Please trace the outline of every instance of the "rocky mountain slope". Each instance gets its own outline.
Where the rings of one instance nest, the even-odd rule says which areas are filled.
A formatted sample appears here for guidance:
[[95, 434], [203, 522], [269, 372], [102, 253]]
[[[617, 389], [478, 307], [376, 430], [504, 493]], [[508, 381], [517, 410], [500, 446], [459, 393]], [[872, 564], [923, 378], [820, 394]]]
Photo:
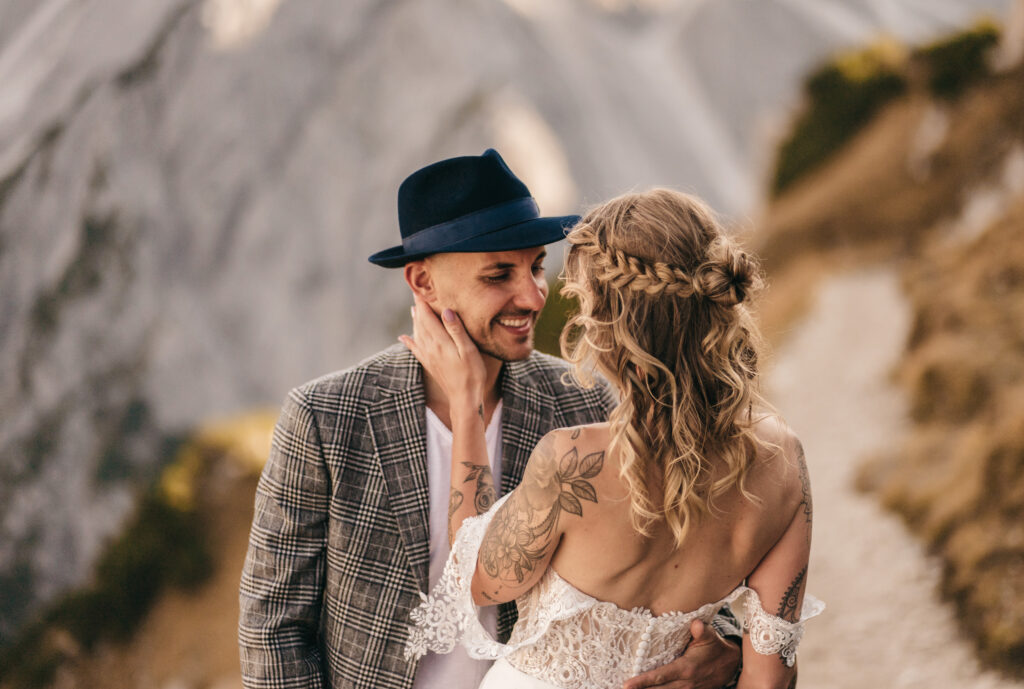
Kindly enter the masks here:
[[363, 257], [395, 240], [393, 192], [406, 173], [432, 160], [497, 145], [534, 188], [545, 212], [558, 213], [634, 185], [665, 183], [696, 189], [728, 213], [743, 214], [756, 203], [764, 140], [797, 90], [799, 75], [825, 52], [883, 29], [913, 38], [962, 23], [980, 9], [1003, 11], [1006, 1], [953, 2], [805, 0], [613, 3], [366, 0], [281, 3], [277, 0], [4, 0], [0, 5], [0, 638], [5, 641], [40, 604], [87, 578], [98, 550], [131, 508], [137, 488], [154, 477], [180, 432], [209, 415], [278, 401], [288, 387], [380, 348], [400, 328], [405, 296], [396, 275], [368, 266]]

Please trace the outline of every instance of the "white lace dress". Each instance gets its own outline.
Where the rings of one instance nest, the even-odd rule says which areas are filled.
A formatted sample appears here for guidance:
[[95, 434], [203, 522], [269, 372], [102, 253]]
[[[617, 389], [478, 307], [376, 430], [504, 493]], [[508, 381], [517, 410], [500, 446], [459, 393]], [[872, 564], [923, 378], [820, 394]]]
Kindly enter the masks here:
[[624, 610], [612, 603], [600, 601], [576, 589], [549, 567], [535, 586], [517, 600], [519, 617], [508, 644], [499, 643], [480, 624], [470, 587], [481, 542], [492, 516], [508, 496], [503, 497], [486, 514], [465, 520], [457, 535], [440, 581], [411, 616], [413, 622], [405, 651], [407, 658], [419, 658], [427, 652], [448, 653], [460, 642], [473, 658], [498, 660], [481, 684], [481, 689], [570, 689], [620, 687], [625, 680], [674, 660], [690, 641], [689, 626], [697, 618], [709, 623], [722, 607], [729, 604], [759, 654], [780, 654], [791, 667], [803, 632], [803, 622], [824, 610], [823, 602], [806, 595], [799, 623], [791, 623], [764, 611], [755, 590], [741, 585], [724, 598], [689, 612], [672, 612], [656, 615], [643, 608]]

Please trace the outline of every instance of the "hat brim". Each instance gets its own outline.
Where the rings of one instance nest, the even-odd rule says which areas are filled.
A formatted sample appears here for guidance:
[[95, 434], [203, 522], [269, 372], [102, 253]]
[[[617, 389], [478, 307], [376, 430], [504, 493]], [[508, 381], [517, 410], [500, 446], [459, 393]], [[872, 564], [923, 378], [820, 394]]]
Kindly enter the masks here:
[[402, 245], [389, 248], [371, 255], [368, 260], [376, 265], [389, 268], [403, 267], [406, 263], [437, 253], [494, 252], [522, 249], [546, 245], [564, 239], [569, 229], [579, 222], [581, 216], [575, 215], [536, 218], [502, 228], [498, 230], [428, 251], [406, 253]]

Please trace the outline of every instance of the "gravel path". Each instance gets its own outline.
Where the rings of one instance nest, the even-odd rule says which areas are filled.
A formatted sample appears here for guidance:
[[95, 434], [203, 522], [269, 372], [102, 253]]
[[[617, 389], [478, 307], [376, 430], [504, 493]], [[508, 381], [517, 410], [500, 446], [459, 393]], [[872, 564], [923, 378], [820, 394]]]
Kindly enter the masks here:
[[909, 324], [909, 313], [893, 270], [873, 269], [832, 278], [821, 287], [816, 304], [779, 351], [769, 379], [770, 397], [804, 442], [814, 492], [815, 520], [809, 590], [828, 603], [825, 613], [808, 624], [807, 636], [800, 649], [800, 686], [804, 689], [923, 688], [1024, 689], [1024, 685], [979, 669], [970, 643], [961, 637], [951, 608], [936, 597], [939, 568], [894, 515], [883, 511], [874, 498], [856, 493], [851, 484], [860, 458], [893, 444], [905, 428], [903, 400], [887, 379], [900, 353]]

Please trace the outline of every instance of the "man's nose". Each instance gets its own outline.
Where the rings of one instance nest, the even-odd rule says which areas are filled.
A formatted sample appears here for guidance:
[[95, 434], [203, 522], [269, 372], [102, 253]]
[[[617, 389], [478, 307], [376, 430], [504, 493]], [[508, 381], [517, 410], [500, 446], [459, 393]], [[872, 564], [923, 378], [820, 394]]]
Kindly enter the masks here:
[[532, 275], [522, 280], [517, 287], [515, 302], [516, 307], [525, 310], [536, 311], [540, 311], [543, 307], [545, 303], [547, 294], [547, 286], [543, 279], [538, 279]]

